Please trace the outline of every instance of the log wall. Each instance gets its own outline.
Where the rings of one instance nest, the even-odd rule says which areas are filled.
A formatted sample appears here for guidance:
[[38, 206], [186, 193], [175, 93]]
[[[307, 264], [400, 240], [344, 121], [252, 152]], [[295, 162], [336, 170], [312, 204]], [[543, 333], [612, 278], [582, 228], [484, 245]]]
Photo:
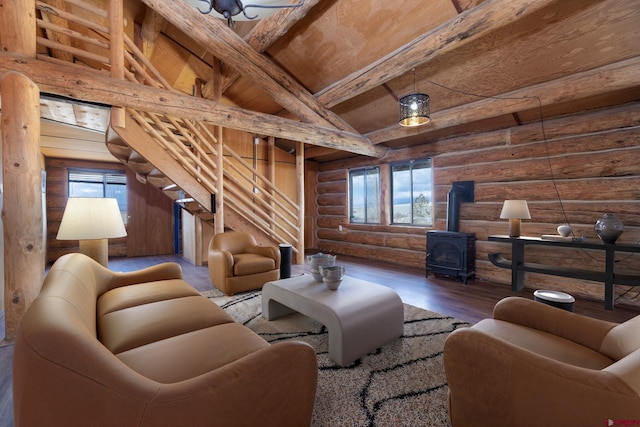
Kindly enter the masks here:
[[[460, 231], [477, 233], [476, 284], [485, 280], [510, 285], [511, 271], [493, 266], [488, 260], [488, 253], [498, 252], [510, 254], [510, 245], [487, 241], [489, 235], [508, 234], [508, 221], [498, 219], [504, 199], [527, 199], [532, 218], [522, 222], [522, 236], [540, 236], [544, 234], [556, 234], [556, 227], [566, 222], [571, 223], [575, 235], [597, 238], [593, 228], [597, 219], [607, 212], [616, 214], [626, 225], [619, 242], [640, 243], [640, 102], [608, 109], [523, 125], [501, 130], [439, 140], [415, 147], [394, 150], [383, 161], [361, 158], [319, 164], [317, 180], [318, 206], [317, 232], [318, 249], [325, 252], [358, 256], [382, 260], [393, 260], [399, 264], [425, 268], [426, 232], [431, 229], [446, 230], [446, 198], [453, 181], [475, 180], [475, 203], [462, 203], [460, 215]], [[381, 168], [382, 200], [389, 200], [388, 165], [392, 162], [426, 157], [433, 157], [435, 202], [434, 227], [399, 227], [386, 224], [376, 225], [348, 224], [348, 169], [379, 164]], [[568, 249], [532, 248], [527, 250], [527, 261], [573, 267], [604, 269], [602, 253]], [[592, 299], [603, 300], [604, 290], [601, 283], [526, 273], [526, 287], [556, 289]], [[619, 254], [616, 270], [640, 275], [640, 255]], [[616, 285], [617, 301], [640, 306], [639, 289]]]

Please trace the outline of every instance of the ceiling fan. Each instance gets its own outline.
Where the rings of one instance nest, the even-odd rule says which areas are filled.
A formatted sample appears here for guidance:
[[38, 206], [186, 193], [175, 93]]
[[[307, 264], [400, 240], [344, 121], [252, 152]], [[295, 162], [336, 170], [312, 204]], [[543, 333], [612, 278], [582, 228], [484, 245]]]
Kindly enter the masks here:
[[301, 6], [304, 4], [304, 0], [302, 0], [298, 3], [294, 4], [278, 5], [268, 4], [270, 0], [254, 0], [258, 3], [243, 5], [242, 0], [198, 0], [208, 4], [208, 10], [197, 9], [204, 14], [209, 14], [214, 10], [225, 18], [227, 19], [228, 24], [230, 27], [234, 25], [233, 17], [241, 13], [242, 13], [246, 19], [251, 20], [258, 18], [258, 14], [251, 16], [247, 14], [247, 9], [252, 8], [277, 9], [282, 8], [296, 8]]

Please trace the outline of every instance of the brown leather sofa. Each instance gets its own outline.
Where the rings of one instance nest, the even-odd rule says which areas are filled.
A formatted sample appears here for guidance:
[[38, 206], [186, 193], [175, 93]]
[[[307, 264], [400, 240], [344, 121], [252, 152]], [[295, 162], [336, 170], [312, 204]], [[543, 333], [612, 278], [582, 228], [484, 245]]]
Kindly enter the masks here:
[[620, 325], [589, 318], [523, 298], [510, 297], [499, 302], [494, 309], [493, 318], [483, 320], [471, 327], [460, 329], [450, 334], [445, 344], [444, 361], [449, 391], [449, 416], [453, 427], [482, 426], [570, 426], [607, 425], [608, 420], [640, 420], [640, 315]]
[[280, 253], [277, 248], [268, 246], [259, 246], [252, 235], [246, 232], [235, 232], [231, 231], [214, 235], [210, 242], [208, 253], [208, 267], [212, 284], [226, 294], [231, 295], [240, 292], [257, 289], [261, 289], [264, 283], [279, 279], [280, 271]]
[[219, 307], [201, 295], [181, 278], [179, 264], [167, 263], [130, 273], [114, 273], [82, 254], [68, 254], [57, 260], [47, 275], [42, 290], [23, 318], [14, 348], [13, 385], [15, 426], [259, 426], [310, 425], [317, 380], [317, 363], [314, 350], [303, 342], [285, 342], [271, 345], [249, 329], [235, 322]]

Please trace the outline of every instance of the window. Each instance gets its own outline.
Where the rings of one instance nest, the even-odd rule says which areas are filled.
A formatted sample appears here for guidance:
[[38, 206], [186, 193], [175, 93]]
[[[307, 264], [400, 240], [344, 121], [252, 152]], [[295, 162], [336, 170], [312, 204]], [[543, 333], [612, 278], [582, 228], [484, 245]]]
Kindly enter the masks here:
[[68, 174], [69, 192], [69, 197], [92, 197], [101, 198], [103, 197], [116, 199], [125, 225], [127, 224], [127, 195], [126, 176], [125, 172], [109, 171], [79, 170], [70, 170]]
[[391, 165], [391, 173], [392, 189], [391, 193], [392, 201], [392, 222], [395, 224], [405, 224], [427, 226], [431, 226], [433, 222], [432, 171], [431, 159], [414, 160]]
[[350, 219], [351, 223], [373, 223], [378, 224], [380, 221], [380, 178], [379, 167], [374, 168], [360, 169], [349, 171]]

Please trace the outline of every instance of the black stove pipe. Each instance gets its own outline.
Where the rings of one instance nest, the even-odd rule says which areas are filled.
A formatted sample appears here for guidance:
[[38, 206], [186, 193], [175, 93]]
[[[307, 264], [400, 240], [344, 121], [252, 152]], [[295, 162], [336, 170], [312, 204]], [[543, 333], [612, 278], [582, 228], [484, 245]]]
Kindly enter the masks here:
[[453, 182], [452, 186], [447, 195], [447, 222], [446, 231], [453, 232], [459, 232], [460, 208], [460, 202], [474, 202], [474, 181], [460, 181], [458, 182]]
[[446, 230], [452, 232], [458, 232], [459, 230], [460, 201], [459, 189], [454, 186], [452, 186], [447, 195], [447, 223]]

